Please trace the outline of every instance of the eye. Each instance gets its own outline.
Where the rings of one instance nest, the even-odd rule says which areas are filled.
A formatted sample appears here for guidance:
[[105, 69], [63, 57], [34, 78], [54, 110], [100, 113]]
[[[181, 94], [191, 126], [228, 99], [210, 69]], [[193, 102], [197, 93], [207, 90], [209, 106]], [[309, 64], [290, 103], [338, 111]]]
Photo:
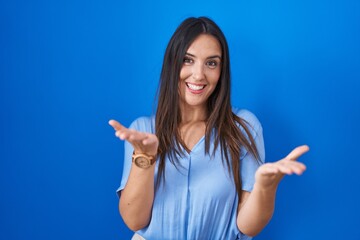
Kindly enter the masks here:
[[192, 59], [188, 57], [184, 57], [183, 63], [187, 65], [189, 65], [193, 63], [194, 62], [193, 59]]
[[218, 66], [218, 62], [214, 60], [211, 60], [206, 63], [206, 65], [210, 68], [216, 68]]

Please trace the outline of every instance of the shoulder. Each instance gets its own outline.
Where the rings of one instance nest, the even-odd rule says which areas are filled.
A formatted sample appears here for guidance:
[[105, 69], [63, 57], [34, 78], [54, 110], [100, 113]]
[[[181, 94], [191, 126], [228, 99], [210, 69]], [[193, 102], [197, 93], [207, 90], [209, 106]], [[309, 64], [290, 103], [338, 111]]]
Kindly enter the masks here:
[[[249, 169], [250, 164], [254, 169], [257, 169], [259, 163], [261, 164], [265, 162], [265, 152], [262, 126], [256, 115], [249, 111], [250, 110], [243, 109], [239, 109], [233, 108], [233, 113], [243, 120], [243, 126], [239, 126], [241, 130], [249, 141], [249, 137], [248, 133], [251, 134], [254, 140], [257, 150], [259, 157], [258, 161], [248, 161], [248, 159], [253, 159], [253, 155], [246, 154], [248, 153], [247, 149], [243, 148], [242, 154], [241, 157], [244, 161], [242, 161], [244, 165], [243, 164], [244, 169]], [[245, 131], [244, 127], [248, 129], [248, 132]]]
[[250, 111], [246, 109], [242, 109], [232, 108], [234, 114], [235, 114], [243, 120], [244, 120], [246, 124], [247, 124], [251, 131], [256, 133], [262, 131], [262, 127], [260, 122], [256, 115], [254, 114]]
[[138, 131], [153, 133], [156, 131], [154, 131], [155, 121], [155, 117], [153, 116], [141, 116], [143, 117], [139, 117], [132, 122], [129, 127], [130, 129], [134, 129]]

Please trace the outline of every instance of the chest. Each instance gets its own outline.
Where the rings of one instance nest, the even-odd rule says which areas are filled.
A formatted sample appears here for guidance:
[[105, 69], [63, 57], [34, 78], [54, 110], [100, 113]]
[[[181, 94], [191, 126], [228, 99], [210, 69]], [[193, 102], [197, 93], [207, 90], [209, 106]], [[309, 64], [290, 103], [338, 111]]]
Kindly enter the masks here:
[[223, 163], [222, 156], [220, 149], [217, 149], [213, 155], [211, 154], [213, 150], [210, 146], [210, 154], [205, 153], [205, 140], [204, 135], [194, 146], [190, 153], [185, 152], [183, 156], [178, 158], [180, 165], [176, 167], [168, 161], [166, 165], [165, 174], [166, 179], [164, 188], [165, 188], [168, 195], [163, 197], [179, 199], [183, 198], [189, 194], [190, 198], [188, 200], [199, 202], [210, 200], [217, 202], [220, 201], [226, 201], [226, 199], [235, 197], [236, 191], [233, 179], [227, 168]]
[[205, 122], [197, 122], [195, 123], [185, 124], [180, 127], [180, 132], [182, 140], [187, 148], [188, 152], [192, 151], [194, 147], [201, 139], [205, 134], [206, 127]]

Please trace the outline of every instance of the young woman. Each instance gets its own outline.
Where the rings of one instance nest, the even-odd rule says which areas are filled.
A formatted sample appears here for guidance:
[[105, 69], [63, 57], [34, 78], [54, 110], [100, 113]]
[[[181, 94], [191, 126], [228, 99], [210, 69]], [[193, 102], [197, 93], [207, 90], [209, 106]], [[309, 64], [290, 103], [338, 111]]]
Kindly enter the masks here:
[[277, 186], [284, 175], [293, 174], [302, 174], [305, 169], [305, 165], [295, 160], [309, 149], [304, 145], [295, 149], [285, 158], [276, 162], [263, 164], [265, 156], [261, 124], [253, 114], [246, 110], [238, 110], [232, 107], [230, 101], [230, 62], [227, 42], [220, 28], [211, 20], [204, 17], [189, 18], [182, 22], [173, 35], [167, 47], [164, 58], [160, 81], [156, 116], [137, 118], [128, 129], [113, 119], [108, 123], [115, 129], [117, 137], [125, 141], [124, 171], [119, 189], [119, 211], [126, 225], [144, 239], [248, 239], [256, 235], [262, 230], [272, 217]]

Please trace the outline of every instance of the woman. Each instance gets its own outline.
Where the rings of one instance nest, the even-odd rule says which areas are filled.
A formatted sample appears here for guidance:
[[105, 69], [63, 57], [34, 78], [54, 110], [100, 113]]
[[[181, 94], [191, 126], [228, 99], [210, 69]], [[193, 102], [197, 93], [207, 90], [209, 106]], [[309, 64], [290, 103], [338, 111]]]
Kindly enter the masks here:
[[125, 141], [124, 170], [121, 185], [118, 190], [119, 198], [119, 211], [127, 226], [145, 239], [249, 239], [259, 233], [269, 221], [273, 213], [276, 190], [279, 182], [285, 174], [302, 174], [305, 169], [305, 165], [295, 160], [309, 149], [306, 145], [295, 149], [285, 158], [277, 162], [263, 164], [265, 157], [261, 124], [253, 114], [246, 110], [238, 110], [232, 107], [230, 101], [230, 66], [228, 46], [222, 31], [212, 20], [204, 17], [189, 18], [182, 22], [173, 35], [166, 49], [160, 80], [156, 117], [142, 117], [134, 121], [128, 129], [113, 119], [108, 123], [115, 129], [117, 137]]

